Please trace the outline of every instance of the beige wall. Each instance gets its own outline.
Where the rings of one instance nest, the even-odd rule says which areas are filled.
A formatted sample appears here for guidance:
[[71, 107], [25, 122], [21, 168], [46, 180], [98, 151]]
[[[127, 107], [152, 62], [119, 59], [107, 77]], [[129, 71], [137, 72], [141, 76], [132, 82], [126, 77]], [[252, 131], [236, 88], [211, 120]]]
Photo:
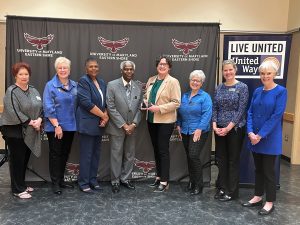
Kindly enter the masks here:
[[255, 31], [284, 32], [287, 30], [287, 25], [289, 5], [289, 1], [285, 0], [253, 0], [249, 1], [245, 0], [191, 0], [187, 1], [171, 0], [154, 0], [150, 1], [142, 0], [77, 0], [69, 1], [63, 0], [47, 0], [49, 1], [30, 0], [22, 1], [18, 0], [2, 1], [0, 3], [0, 20], [4, 20], [6, 15], [13, 15], [43, 17], [72, 18], [86, 19], [109, 20], [142, 21], [156, 21], [179, 22], [218, 22], [222, 23], [221, 30]]
[[298, 0], [289, 0], [289, 4], [288, 19], [288, 24], [287, 29], [289, 30], [298, 29], [299, 31], [300, 23], [300, 15], [299, 11], [300, 7], [300, 1]]

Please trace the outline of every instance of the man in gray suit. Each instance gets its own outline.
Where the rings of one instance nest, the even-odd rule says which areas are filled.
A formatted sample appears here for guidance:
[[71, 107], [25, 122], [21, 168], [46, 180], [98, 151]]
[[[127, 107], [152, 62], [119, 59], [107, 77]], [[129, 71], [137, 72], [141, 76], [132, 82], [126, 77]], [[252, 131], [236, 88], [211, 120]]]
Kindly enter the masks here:
[[107, 109], [110, 119], [106, 129], [106, 133], [110, 134], [111, 154], [111, 176], [112, 192], [116, 193], [120, 191], [120, 184], [130, 189], [135, 189], [135, 187], [129, 180], [133, 168], [135, 153], [135, 145], [136, 129], [141, 119], [141, 114], [140, 107], [142, 100], [142, 91], [138, 84], [132, 80], [135, 69], [135, 64], [131, 61], [122, 61], [120, 66], [122, 77], [108, 83], [106, 100], [107, 104]]

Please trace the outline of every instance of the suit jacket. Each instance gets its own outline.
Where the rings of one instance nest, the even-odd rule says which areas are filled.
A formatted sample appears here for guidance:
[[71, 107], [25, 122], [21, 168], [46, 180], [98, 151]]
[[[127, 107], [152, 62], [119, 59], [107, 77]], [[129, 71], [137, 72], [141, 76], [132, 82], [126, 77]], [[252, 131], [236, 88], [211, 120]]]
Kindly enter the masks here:
[[286, 105], [287, 99], [287, 90], [282, 86], [278, 85], [271, 90], [265, 91], [264, 92], [263, 87], [259, 87], [254, 91], [251, 103], [248, 111], [247, 124], [247, 131], [248, 133], [252, 132], [262, 137], [260, 141], [256, 145], [252, 145], [248, 140], [248, 148], [254, 152], [263, 154], [276, 155], [280, 155], [282, 152], [282, 119]]
[[122, 78], [119, 78], [108, 83], [107, 90], [107, 94], [106, 99], [107, 109], [110, 119], [106, 129], [106, 132], [109, 134], [121, 136], [125, 134], [122, 127], [126, 122], [128, 124], [135, 123], [137, 126], [141, 120], [141, 113], [140, 108], [142, 100], [142, 93], [141, 89], [137, 83], [131, 80], [131, 97], [129, 102], [128, 100]]
[[[155, 103], [155, 104], [159, 106], [160, 110], [160, 112], [156, 113], [154, 113], [154, 123], [173, 123], [175, 122], [177, 118], [176, 109], [180, 106], [181, 98], [181, 91], [179, 81], [175, 78], [169, 75], [167, 75], [159, 88], [157, 92]], [[151, 90], [157, 78], [157, 75], [155, 76], [150, 77], [146, 85], [146, 92], [145, 96], [147, 102], [149, 98]]]
[[103, 95], [103, 102], [99, 92], [92, 80], [88, 75], [83, 75], [78, 82], [77, 91], [78, 107], [76, 111], [76, 120], [77, 124], [78, 132], [89, 135], [94, 136], [102, 135], [104, 128], [100, 127], [99, 126], [101, 118], [91, 113], [90, 111], [95, 105], [99, 108], [104, 112], [106, 107], [105, 99], [106, 95], [106, 86], [104, 81], [98, 77], [96, 78], [98, 82]]

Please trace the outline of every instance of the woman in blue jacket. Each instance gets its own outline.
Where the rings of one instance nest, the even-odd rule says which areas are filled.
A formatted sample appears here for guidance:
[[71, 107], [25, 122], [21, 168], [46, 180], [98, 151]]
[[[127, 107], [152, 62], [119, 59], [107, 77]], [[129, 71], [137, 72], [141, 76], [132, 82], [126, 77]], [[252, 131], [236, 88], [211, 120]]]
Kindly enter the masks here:
[[202, 90], [201, 88], [205, 80], [205, 73], [201, 70], [194, 70], [190, 75], [190, 88], [191, 90], [183, 94], [181, 101], [181, 105], [178, 111], [177, 128], [182, 137], [183, 142], [187, 156], [188, 167], [190, 180], [188, 187], [191, 195], [196, 195], [202, 193], [203, 183], [203, 170], [202, 172], [203, 163], [200, 159], [200, 155], [203, 148], [207, 139], [210, 128], [210, 124], [212, 113], [212, 102], [211, 98], [208, 93]]
[[106, 109], [105, 99], [106, 97], [106, 85], [104, 81], [99, 78], [99, 64], [95, 58], [88, 58], [85, 63], [86, 74], [81, 77], [78, 83], [78, 106], [76, 114], [77, 126], [80, 139], [80, 168], [78, 182], [80, 190], [86, 193], [91, 193], [95, 190], [101, 190], [97, 178], [98, 166], [100, 158], [100, 151], [102, 135], [104, 131], [104, 128], [109, 118]]
[[266, 193], [266, 202], [263, 208], [259, 212], [260, 215], [266, 215], [271, 213], [274, 209], [274, 205], [273, 203], [276, 199], [276, 183], [275, 168], [274, 170], [276, 156], [282, 154], [282, 117], [285, 109], [287, 98], [287, 89], [275, 83], [274, 79], [278, 71], [278, 67], [273, 61], [264, 61], [259, 68], [260, 76], [263, 86], [256, 89], [253, 95], [250, 107], [248, 111], [247, 126], [247, 130], [249, 139], [248, 148], [252, 151], [255, 165], [255, 188], [254, 197], [249, 201], [243, 204], [244, 207], [250, 207], [262, 205], [264, 190]]

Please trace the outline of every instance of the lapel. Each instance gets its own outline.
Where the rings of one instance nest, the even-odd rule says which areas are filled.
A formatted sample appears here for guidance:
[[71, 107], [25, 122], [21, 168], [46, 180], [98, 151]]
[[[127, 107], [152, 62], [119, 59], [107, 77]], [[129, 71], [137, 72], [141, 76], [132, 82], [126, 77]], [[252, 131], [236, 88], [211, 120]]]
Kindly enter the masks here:
[[131, 99], [130, 99], [132, 103], [134, 98], [134, 97], [138, 95], [138, 88], [139, 88], [136, 83], [132, 80], [131, 81]]
[[[103, 106], [103, 104], [101, 96], [96, 86], [93, 81], [89, 76], [88, 74], [87, 76], [88, 80], [90, 84], [91, 88], [94, 93], [94, 95], [96, 95], [97, 96], [98, 106]], [[103, 95], [103, 100], [104, 98], [104, 96], [103, 87], [101, 87], [102, 85], [99, 79], [98, 78], [97, 76], [96, 78], [99, 85]]]
[[127, 104], [128, 106], [129, 104], [127, 97], [126, 92], [126, 91], [122, 78], [119, 78], [118, 84], [119, 88], [119, 89], [124, 100]]
[[156, 103], [159, 97], [162, 92], [166, 87], [168, 82], [169, 82], [169, 75], [167, 75], [163, 81], [160, 87], [157, 92], [155, 102]]

